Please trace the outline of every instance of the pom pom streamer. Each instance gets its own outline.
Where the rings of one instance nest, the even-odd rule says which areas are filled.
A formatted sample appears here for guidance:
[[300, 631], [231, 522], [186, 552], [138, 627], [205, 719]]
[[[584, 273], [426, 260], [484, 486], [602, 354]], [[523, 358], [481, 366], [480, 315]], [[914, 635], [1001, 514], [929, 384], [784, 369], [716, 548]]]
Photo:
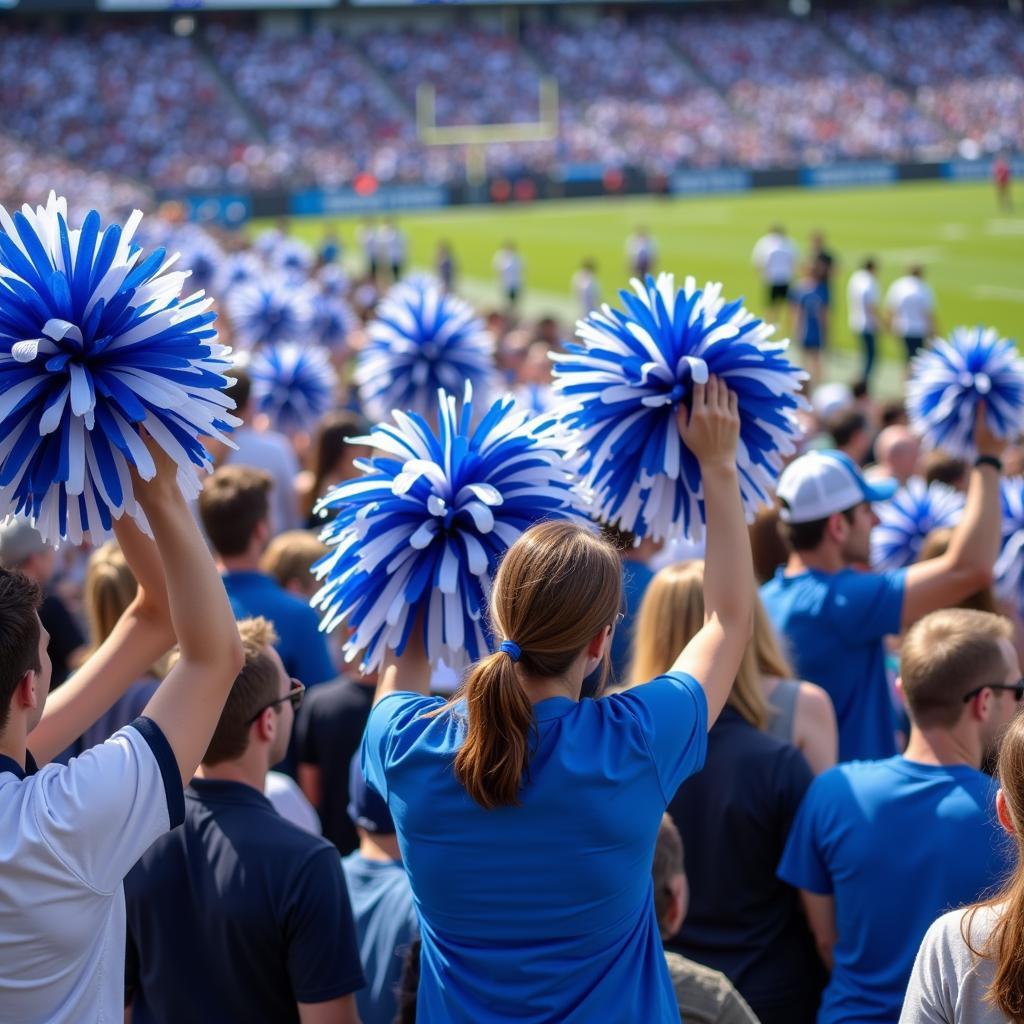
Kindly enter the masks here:
[[312, 330], [312, 336], [315, 342], [334, 352], [343, 353], [346, 349], [349, 336], [361, 326], [361, 321], [346, 301], [340, 298], [318, 295], [314, 302], [314, 314]]
[[253, 383], [253, 397], [259, 410], [269, 416], [275, 428], [287, 432], [307, 431], [313, 429], [321, 417], [332, 408], [336, 383], [336, 374], [325, 352], [319, 348], [290, 344], [285, 344], [264, 349], [254, 355], [248, 365], [248, 371]]
[[787, 341], [770, 341], [774, 329], [751, 315], [740, 302], [721, 299], [721, 285], [710, 283], [700, 291], [691, 276], [677, 292], [672, 274], [660, 274], [657, 279], [632, 280], [633, 292], [620, 292], [625, 312], [604, 305], [576, 325], [580, 344], [570, 342], [565, 353], [553, 354], [555, 391], [562, 400], [558, 414], [565, 431], [575, 434], [584, 484], [593, 494], [595, 515], [640, 537], [667, 538], [681, 531], [697, 543], [703, 538], [704, 511], [700, 470], [696, 457], [681, 441], [676, 424], [678, 408], [689, 403], [695, 385], [717, 374], [737, 395], [741, 426], [737, 457], [741, 493], [748, 518], [769, 499], [786, 455], [793, 453], [800, 433], [795, 412], [808, 406], [799, 391], [807, 375], [786, 358]]
[[156, 469], [140, 434], [140, 427], [178, 463], [178, 483], [190, 498], [200, 491], [199, 471], [210, 467], [210, 459], [199, 439], [208, 435], [231, 445], [224, 433], [240, 422], [227, 411], [234, 406], [226, 394], [229, 349], [216, 343], [215, 316], [201, 292], [180, 299], [188, 273], [169, 270], [173, 263], [160, 248], [145, 256], [132, 239], [143, 214], [136, 210], [123, 228], [113, 224], [102, 231], [98, 213], [89, 212], [78, 231], [67, 227], [67, 202], [51, 193], [46, 206], [10, 214], [0, 210], [0, 508], [32, 518], [46, 540], [99, 538], [121, 514], [130, 514], [149, 529], [132, 493], [131, 467], [148, 480]]
[[360, 356], [354, 378], [364, 411], [371, 420], [384, 420], [392, 410], [410, 411], [431, 420], [435, 417], [436, 395], [439, 388], [458, 395], [468, 380], [482, 403], [495, 389], [494, 340], [468, 303], [444, 291], [431, 279], [422, 277], [393, 286], [378, 307], [376, 317], [368, 326], [368, 342]]
[[297, 239], [291, 238], [283, 238], [272, 252], [271, 261], [275, 267], [293, 283], [302, 281], [308, 276], [312, 268], [315, 258], [313, 251], [309, 246]]
[[238, 339], [250, 347], [292, 343], [307, 343], [310, 337], [314, 313], [313, 294], [308, 288], [293, 286], [281, 277], [272, 276], [240, 284], [229, 293], [226, 300], [226, 309]]
[[219, 277], [224, 254], [219, 245], [204, 230], [197, 228], [191, 228], [178, 232], [174, 242], [179, 254], [179, 264], [182, 269], [190, 271], [190, 287], [208, 292], [212, 291]]
[[956, 490], [938, 482], [927, 485], [919, 478], [913, 478], [888, 501], [873, 506], [880, 521], [874, 528], [871, 537], [871, 563], [873, 568], [880, 571], [903, 568], [917, 561], [925, 538], [933, 530], [955, 526], [961, 517], [965, 498]]
[[243, 284], [257, 282], [265, 272], [262, 263], [258, 257], [248, 250], [230, 255], [223, 260], [218, 269], [215, 286], [219, 297], [223, 298], [235, 288]]
[[937, 339], [932, 346], [916, 355], [910, 365], [910, 376], [906, 388], [907, 407], [911, 425], [929, 447], [940, 448], [960, 458], [971, 458], [975, 453], [973, 435], [977, 406], [984, 400], [988, 427], [999, 437], [1013, 439], [1020, 433], [1024, 422], [1024, 364], [1013, 342], [1000, 336], [994, 328], [955, 328], [947, 340]]
[[994, 568], [995, 588], [999, 598], [1010, 603], [1019, 611], [1024, 609], [1024, 477], [1003, 478], [1001, 482], [1002, 539], [1001, 551]]
[[438, 395], [439, 430], [417, 414], [394, 413], [394, 421], [376, 426], [367, 437], [353, 440], [376, 449], [379, 455], [356, 463], [364, 475], [335, 487], [317, 506], [318, 514], [337, 512], [321, 538], [335, 549], [312, 568], [317, 579], [326, 581], [311, 603], [322, 610], [321, 628], [328, 631], [345, 622], [353, 631], [344, 648], [349, 662], [361, 652], [364, 671], [377, 669], [387, 648], [403, 651], [420, 608], [428, 656], [457, 668], [487, 652], [488, 642], [483, 621], [492, 576], [502, 555], [524, 530], [541, 518], [567, 518], [584, 524], [582, 500], [576, 492], [560, 445], [507, 396], [497, 400], [473, 429], [472, 386], [467, 384], [461, 410], [455, 397], [443, 392]]

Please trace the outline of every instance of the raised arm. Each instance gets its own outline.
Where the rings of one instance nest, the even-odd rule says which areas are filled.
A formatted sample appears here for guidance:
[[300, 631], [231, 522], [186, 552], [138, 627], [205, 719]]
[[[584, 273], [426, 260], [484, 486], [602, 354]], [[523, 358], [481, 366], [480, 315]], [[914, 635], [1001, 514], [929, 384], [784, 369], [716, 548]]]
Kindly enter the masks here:
[[39, 764], [47, 762], [71, 744], [120, 698], [130, 685], [142, 677], [173, 645], [175, 640], [159, 554], [153, 541], [144, 536], [132, 520], [126, 516], [115, 522], [114, 530], [123, 553], [139, 585], [137, 594], [108, 638], [67, 682], [49, 697], [41, 720], [28, 738], [28, 746]]
[[160, 555], [166, 580], [169, 610], [181, 655], [148, 704], [144, 713], [160, 727], [174, 751], [183, 782], [190, 780], [209, 743], [231, 687], [243, 663], [243, 652], [234, 617], [221, 579], [195, 521], [176, 482], [176, 467], [166, 455], [152, 448], [158, 471], [152, 482], [135, 481], [135, 493], [149, 520]]
[[681, 437], [701, 464], [707, 527], [704, 585], [705, 623], [680, 654], [672, 669], [690, 674], [703, 686], [708, 702], [708, 728], [715, 722], [728, 698], [746, 648], [752, 636], [755, 583], [750, 543], [739, 490], [736, 454], [739, 435], [739, 420], [736, 395], [713, 376], [706, 385], [696, 385], [689, 418], [683, 409], [678, 420]]
[[[987, 463], [972, 469], [963, 516], [952, 534], [946, 553], [939, 557], [913, 565], [907, 570], [901, 626], [905, 629], [932, 610], [951, 606], [991, 584], [994, 564], [998, 556], [1001, 538], [1000, 472], [992, 465]], [[979, 405], [975, 428], [975, 443], [980, 456], [999, 458], [1006, 443], [992, 434], [986, 424], [983, 405]]]

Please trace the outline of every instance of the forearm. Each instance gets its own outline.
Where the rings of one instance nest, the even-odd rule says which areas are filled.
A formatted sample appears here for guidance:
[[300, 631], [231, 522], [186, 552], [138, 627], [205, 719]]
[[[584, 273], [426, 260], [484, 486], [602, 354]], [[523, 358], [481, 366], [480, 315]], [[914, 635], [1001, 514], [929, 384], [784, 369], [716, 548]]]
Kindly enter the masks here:
[[966, 502], [963, 515], [950, 540], [947, 557], [950, 569], [968, 572], [975, 572], [984, 578], [990, 574], [999, 552], [1001, 532], [1000, 474], [993, 466], [984, 465], [975, 467], [971, 472]]
[[169, 627], [170, 615], [163, 569], [159, 552], [153, 540], [145, 535], [130, 516], [125, 515], [114, 521], [113, 530], [119, 546], [139, 587], [139, 598], [144, 608], [156, 614], [162, 614]]
[[240, 659], [240, 643], [234, 616], [223, 583], [193, 517], [180, 493], [176, 490], [157, 501], [146, 501], [145, 511], [154, 535], [163, 567], [171, 619], [182, 659], [190, 664], [218, 666], [228, 663], [236, 669]]
[[707, 528], [704, 583], [705, 620], [718, 619], [726, 629], [737, 629], [745, 634], [744, 645], [751, 629], [755, 583], [749, 534], [745, 520], [739, 488], [737, 471], [734, 465], [702, 468]]

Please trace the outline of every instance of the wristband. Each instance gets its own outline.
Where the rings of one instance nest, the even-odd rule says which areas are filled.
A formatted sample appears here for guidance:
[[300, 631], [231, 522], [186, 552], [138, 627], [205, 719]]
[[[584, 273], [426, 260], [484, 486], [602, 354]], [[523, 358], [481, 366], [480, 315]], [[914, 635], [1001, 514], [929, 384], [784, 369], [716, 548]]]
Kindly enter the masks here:
[[989, 455], [981, 455], [976, 458], [974, 465], [975, 467], [990, 466], [994, 468], [997, 472], [1001, 474], [1003, 470], [1003, 464], [1001, 459], [995, 456]]

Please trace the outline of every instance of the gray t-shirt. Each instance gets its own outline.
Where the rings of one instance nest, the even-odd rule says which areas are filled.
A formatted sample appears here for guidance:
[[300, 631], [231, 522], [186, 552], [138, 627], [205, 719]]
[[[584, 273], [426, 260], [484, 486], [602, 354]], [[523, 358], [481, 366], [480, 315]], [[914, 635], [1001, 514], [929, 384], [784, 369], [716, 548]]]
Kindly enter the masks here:
[[[994, 966], [992, 961], [975, 956], [968, 947], [961, 932], [961, 924], [967, 911], [961, 909], [946, 914], [935, 921], [926, 934], [915, 961], [899, 1024], [1008, 1024], [1008, 1018], [992, 1006], [985, 998], [993, 980]], [[979, 908], [971, 922], [970, 941], [974, 949], [984, 949], [1002, 910], [1001, 906]]]
[[675, 991], [682, 1021], [686, 1024], [758, 1024], [758, 1020], [749, 1006], [725, 975], [686, 958], [677, 953], [666, 951], [665, 956]]

